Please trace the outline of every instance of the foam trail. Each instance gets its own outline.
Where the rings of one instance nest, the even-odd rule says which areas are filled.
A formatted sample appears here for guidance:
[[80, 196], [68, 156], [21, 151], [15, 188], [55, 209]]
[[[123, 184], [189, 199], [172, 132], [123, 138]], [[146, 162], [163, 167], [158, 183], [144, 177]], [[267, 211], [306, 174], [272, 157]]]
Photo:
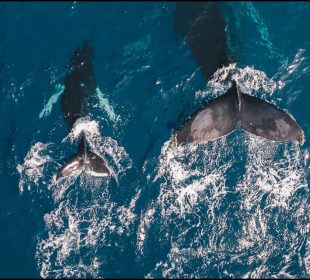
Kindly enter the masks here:
[[39, 118], [47, 117], [51, 113], [53, 106], [58, 100], [60, 96], [63, 92], [64, 90], [64, 86], [61, 84], [56, 84], [55, 88], [55, 92], [50, 98], [47, 103], [42, 110], [39, 115]]
[[[94, 278], [103, 277], [107, 268], [111, 266], [110, 259], [105, 257], [123, 252], [130, 242], [128, 238], [133, 230], [134, 221], [137, 219], [134, 208], [140, 193], [133, 190], [133, 197], [130, 201], [116, 203], [111, 197], [115, 189], [111, 178], [94, 177], [84, 173], [72, 178], [68, 178], [59, 182], [55, 182], [55, 175], [59, 165], [55, 166], [55, 162], [64, 158], [63, 150], [64, 144], [69, 144], [76, 141], [80, 133], [84, 131], [91, 150], [105, 158], [107, 163], [113, 172], [113, 176], [117, 182], [122, 179], [127, 169], [132, 168], [132, 162], [124, 148], [118, 145], [117, 141], [109, 137], [101, 137], [99, 129], [99, 123], [87, 117], [78, 119], [69, 135], [63, 139], [62, 145], [45, 144], [40, 142], [35, 143], [31, 148], [24, 159], [24, 163], [17, 166], [20, 176], [20, 193], [27, 189], [31, 192], [31, 185], [37, 186], [35, 190], [44, 191], [44, 195], [40, 199], [52, 199], [53, 210], [43, 216], [46, 228], [39, 233], [37, 240], [36, 258], [41, 277], [46, 278], [61, 278], [65, 277], [82, 278]], [[47, 168], [52, 161], [54, 164]]]
[[[273, 201], [277, 206], [281, 206], [287, 209], [290, 207], [286, 204], [289, 200], [299, 188], [305, 188], [307, 184], [304, 171], [302, 164], [302, 154], [297, 143], [279, 143], [258, 137], [252, 136], [248, 140], [248, 150], [249, 148], [245, 177], [245, 181], [249, 182], [253, 182], [256, 190], [261, 193], [265, 193], [268, 192], [269, 196], [273, 196]], [[248, 197], [250, 207], [251, 201], [249, 195]], [[243, 186], [241, 191], [244, 191]], [[251, 189], [252, 192], [255, 189]]]
[[[48, 193], [47, 197], [53, 200], [54, 209], [45, 215], [44, 219], [46, 227], [38, 237], [36, 256], [41, 278], [94, 278], [103, 277], [107, 268], [112, 265], [106, 257], [113, 254], [120, 254], [129, 244], [129, 233], [133, 231], [134, 222], [137, 218], [134, 212], [134, 207], [141, 192], [133, 192], [133, 198], [127, 202], [116, 203], [111, 197], [112, 178], [96, 177], [83, 173], [73, 178], [68, 178], [59, 182], [55, 182], [55, 176], [51, 179], [46, 173], [46, 164], [54, 159], [51, 154], [46, 158], [43, 152], [48, 150], [46, 144], [36, 143], [26, 156], [24, 165], [18, 167], [20, 172], [27, 175], [22, 177], [21, 182], [22, 187], [31, 184], [33, 179], [39, 185], [38, 178], [44, 178], [49, 183], [43, 188]], [[112, 170], [116, 181], [120, 180], [128, 169], [132, 167], [132, 162], [124, 148], [119, 146], [115, 140], [109, 137], [101, 137], [99, 130], [99, 123], [86, 117], [78, 119], [69, 135], [63, 139], [63, 144], [76, 141], [80, 132], [84, 131], [91, 150], [105, 158], [106, 162]], [[57, 160], [63, 159], [62, 149], [63, 145], [57, 145], [54, 150], [54, 158], [57, 154]], [[50, 172], [55, 175], [56, 167]]]
[[[176, 147], [169, 141], [162, 147], [156, 174], [146, 174], [150, 184], [159, 190], [158, 196], [152, 200], [141, 218], [137, 236], [137, 256], [142, 261], [147, 261], [152, 257], [148, 255], [155, 249], [162, 253], [154, 262], [153, 269], [144, 276], [148, 278], [236, 278], [301, 277], [309, 274], [310, 244], [310, 219], [309, 194], [303, 164], [308, 153], [302, 153], [297, 143], [279, 143], [260, 138], [237, 129], [232, 135], [202, 144], [187, 144]], [[218, 71], [209, 83], [207, 91], [199, 94], [198, 99], [209, 93], [212, 97], [223, 93], [229, 86], [226, 81], [228, 75], [233, 76], [243, 92], [268, 96], [275, 90], [277, 81], [269, 79], [265, 73], [249, 67], [243, 69], [231, 65]], [[278, 266], [273, 266], [276, 257]]]
[[139, 192], [135, 195], [128, 205], [119, 205], [111, 200], [108, 180], [103, 185], [102, 180], [97, 178], [93, 179], [86, 174], [82, 174], [77, 180], [78, 184], [76, 184], [56, 206], [54, 210], [44, 216], [46, 227], [46, 237], [40, 238], [37, 246], [36, 257], [42, 278], [61, 278], [65, 277], [84, 278], [94, 278], [103, 277], [107, 268], [110, 264], [106, 256], [125, 249], [128, 243], [129, 233], [133, 231], [133, 226], [136, 219], [136, 215], [133, 211], [136, 201], [139, 196]]
[[[310, 210], [308, 201], [309, 195], [308, 185], [305, 176], [303, 164], [303, 154], [296, 143], [284, 143], [280, 144], [256, 137], [250, 136], [247, 142], [249, 148], [246, 170], [243, 179], [238, 183], [237, 188], [241, 197], [241, 207], [240, 216], [242, 223], [242, 237], [238, 240], [240, 251], [248, 252], [253, 251], [253, 256], [248, 257], [249, 266], [255, 266], [254, 270], [249, 269], [242, 277], [249, 278], [279, 278], [283, 277], [290, 278], [303, 277], [309, 273], [305, 264], [310, 255], [309, 246], [307, 250], [303, 249], [309, 240], [309, 234]], [[281, 260], [277, 267], [273, 267], [273, 259], [276, 254]]]
[[20, 194], [21, 192], [22, 194], [26, 186], [30, 191], [31, 185], [39, 186], [39, 180], [43, 177], [45, 166], [48, 162], [52, 161], [52, 159], [49, 155], [45, 154], [48, 149], [47, 149], [51, 144], [45, 144], [40, 142], [36, 142], [30, 149], [24, 159], [24, 164], [17, 164], [17, 170], [20, 174], [19, 187]]
[[[156, 201], [151, 204], [142, 217], [137, 236], [137, 251], [138, 257], [142, 259], [147, 258], [146, 248], [149, 237], [153, 235], [158, 236], [162, 245], [166, 245], [170, 247], [168, 255], [175, 252], [175, 248], [183, 248], [192, 238], [191, 233], [197, 229], [201, 233], [196, 237], [204, 239], [204, 235], [209, 231], [212, 224], [217, 224], [220, 228], [219, 220], [216, 220], [216, 213], [221, 200], [229, 193], [225, 183], [225, 173], [230, 166], [229, 162], [225, 162], [225, 156], [217, 152], [220, 147], [225, 146], [224, 150], [226, 155], [232, 155], [232, 146], [225, 145], [226, 139], [222, 138], [207, 144], [200, 145], [186, 145], [175, 148], [170, 141], [165, 144], [160, 155], [158, 171], [153, 183], [164, 181], [159, 185], [160, 193]], [[175, 277], [188, 276], [179, 271], [171, 274], [165, 272], [159, 273], [156, 268], [148, 277]], [[172, 266], [174, 266], [182, 260], [171, 255], [171, 260], [162, 263], [163, 267], [169, 269], [170, 261], [173, 262]], [[160, 230], [160, 232], [153, 233], [155, 224]]]

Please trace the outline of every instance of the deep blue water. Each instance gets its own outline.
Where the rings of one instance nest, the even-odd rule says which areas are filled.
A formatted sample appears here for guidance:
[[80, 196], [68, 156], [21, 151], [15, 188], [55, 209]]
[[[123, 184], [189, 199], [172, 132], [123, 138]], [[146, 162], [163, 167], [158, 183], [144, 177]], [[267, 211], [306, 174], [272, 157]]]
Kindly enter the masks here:
[[[226, 68], [234, 70], [238, 84], [245, 92], [265, 99], [290, 112], [304, 130], [306, 141], [302, 147], [295, 143], [280, 143], [266, 140], [247, 134], [239, 129], [228, 136], [206, 144], [174, 147], [170, 141], [173, 131], [203, 103], [222, 93], [227, 85], [221, 81], [221, 72], [207, 86], [182, 37], [176, 33], [173, 18], [175, 3], [156, 2], [74, 3], [15, 2], [0, 4], [0, 83], [1, 87], [0, 104], [0, 183], [0, 277], [224, 277], [305, 277], [310, 277], [310, 235], [309, 177], [310, 97], [310, 35], [308, 28], [310, 21], [310, 2], [246, 2], [222, 3], [228, 26], [229, 43], [239, 63]], [[40, 113], [47, 108], [51, 97], [60, 93], [70, 55], [86, 39], [90, 40], [95, 52], [93, 63], [98, 89], [98, 101], [91, 110], [92, 123], [83, 122], [81, 126], [89, 124], [89, 137], [94, 149], [104, 155], [114, 172], [114, 177], [107, 179], [92, 178], [85, 175], [56, 184], [53, 177], [66, 157], [73, 153], [76, 146], [70, 140], [57, 97], [50, 113], [40, 118]]]

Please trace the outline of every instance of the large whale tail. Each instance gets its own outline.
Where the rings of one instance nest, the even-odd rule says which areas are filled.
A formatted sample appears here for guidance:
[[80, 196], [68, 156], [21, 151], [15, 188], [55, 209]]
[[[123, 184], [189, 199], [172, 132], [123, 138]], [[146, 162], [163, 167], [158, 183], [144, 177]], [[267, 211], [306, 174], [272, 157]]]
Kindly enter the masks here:
[[[184, 142], [194, 142], [198, 143], [213, 140], [226, 135], [230, 133], [236, 129], [238, 125], [250, 133], [269, 139], [279, 141], [296, 140], [302, 145], [304, 141], [304, 133], [291, 115], [272, 104], [255, 97], [239, 92], [235, 81], [232, 81], [232, 86], [227, 92], [203, 107], [190, 117], [186, 123], [175, 133], [174, 138], [177, 144]], [[177, 31], [184, 36], [189, 47], [192, 55], [203, 72], [206, 80], [207, 80], [219, 69], [234, 61], [230, 48], [228, 47], [228, 43], [226, 30], [227, 24], [222, 14], [220, 6], [215, 2], [177, 2], [174, 16]]]
[[104, 176], [109, 176], [111, 173], [104, 159], [98, 155], [88, 149], [87, 144], [86, 138], [83, 132], [80, 134], [79, 139], [78, 152], [69, 159], [58, 172], [56, 176], [56, 181], [62, 178], [69, 177], [76, 175], [84, 171], [85, 172], [93, 176], [103, 177]]
[[198, 143], [215, 140], [220, 137], [227, 135], [236, 129], [239, 123], [243, 129], [252, 134], [276, 141], [298, 141], [301, 145], [305, 142], [304, 134], [302, 130], [295, 120], [290, 114], [270, 103], [250, 95], [239, 92], [234, 80], [227, 92], [211, 102], [207, 104], [188, 119], [182, 127], [175, 133], [174, 138], [177, 144], [184, 142], [194, 142]]

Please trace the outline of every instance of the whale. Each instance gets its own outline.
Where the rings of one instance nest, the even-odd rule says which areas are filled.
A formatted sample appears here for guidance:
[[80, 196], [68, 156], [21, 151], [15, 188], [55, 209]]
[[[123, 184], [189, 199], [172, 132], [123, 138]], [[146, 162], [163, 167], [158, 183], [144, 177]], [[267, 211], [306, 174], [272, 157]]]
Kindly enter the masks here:
[[[217, 98], [199, 108], [195, 113], [188, 117], [184, 123], [174, 132], [173, 137], [174, 142], [178, 145], [182, 143], [202, 143], [220, 138], [229, 134], [239, 127], [251, 134], [271, 140], [278, 141], [295, 141], [302, 145], [305, 141], [304, 132], [298, 124], [291, 114], [266, 101], [244, 93], [239, 90], [236, 82], [232, 78], [228, 76], [230, 87], [228, 90]], [[234, 55], [228, 48], [225, 18], [222, 15], [219, 3], [211, 2], [196, 2], [177, 2], [174, 14], [174, 19], [176, 32], [182, 35], [190, 49], [191, 55], [198, 65], [203, 74], [205, 80], [208, 81], [218, 69], [222, 68], [236, 62]]]
[[[64, 79], [64, 90], [62, 94], [60, 103], [64, 118], [69, 132], [70, 132], [78, 119], [89, 116], [88, 107], [96, 91], [96, 81], [93, 70], [92, 62], [93, 54], [93, 50], [88, 40], [85, 40], [73, 53], [69, 61], [68, 66], [69, 70]], [[97, 176], [101, 177], [110, 175], [111, 173], [104, 159], [93, 151], [91, 151], [87, 138], [83, 130], [82, 130], [77, 138], [77, 153], [67, 159], [56, 175], [56, 181], [60, 179], [75, 175], [81, 172], [85, 172], [93, 176]]]

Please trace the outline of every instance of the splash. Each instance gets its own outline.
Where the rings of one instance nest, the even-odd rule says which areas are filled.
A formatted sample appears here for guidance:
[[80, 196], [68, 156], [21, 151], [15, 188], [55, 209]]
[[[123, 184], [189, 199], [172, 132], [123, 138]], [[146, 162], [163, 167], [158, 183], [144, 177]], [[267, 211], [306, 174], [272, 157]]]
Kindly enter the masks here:
[[235, 80], [240, 91], [247, 94], [253, 95], [257, 95], [261, 94], [262, 98], [273, 94], [277, 87], [277, 83], [274, 79], [269, 79], [264, 71], [257, 70], [252, 67], [238, 68], [236, 62], [225, 67], [221, 68], [216, 71], [212, 77], [208, 82], [206, 91], [200, 91], [196, 92], [196, 99], [202, 99], [211, 96], [213, 99], [224, 93], [228, 90], [231, 85], [230, 82], [231, 80]]
[[[17, 164], [17, 170], [20, 176], [19, 185], [19, 189], [20, 193], [23, 193], [26, 187], [29, 191], [32, 185], [37, 186], [39, 185], [40, 179], [44, 176], [45, 165], [53, 159], [50, 156], [46, 154], [47, 148], [52, 144], [45, 144], [40, 142], [36, 142], [30, 149], [24, 159], [24, 164]], [[45, 183], [47, 182], [42, 182]]]
[[[46, 278], [72, 277], [85, 278], [97, 278], [103, 276], [104, 272], [111, 264], [105, 256], [120, 253], [128, 244], [129, 232], [133, 231], [134, 222], [137, 217], [133, 210], [140, 193], [138, 191], [129, 202], [116, 203], [110, 195], [116, 190], [112, 190], [112, 178], [93, 177], [84, 173], [59, 181], [55, 181], [55, 165], [52, 170], [47, 168], [49, 163], [64, 157], [58, 145], [51, 149], [51, 145], [37, 142], [30, 150], [24, 160], [24, 164], [17, 167], [21, 176], [20, 183], [20, 191], [23, 192], [27, 185], [35, 184], [37, 188], [46, 191], [48, 198], [53, 200], [54, 209], [43, 217], [46, 227], [38, 238], [36, 256], [41, 277]], [[79, 134], [84, 131], [91, 150], [104, 158], [111, 169], [116, 183], [120, 180], [128, 169], [132, 167], [132, 162], [124, 148], [119, 146], [115, 140], [109, 137], [101, 137], [99, 130], [99, 124], [86, 117], [78, 119], [69, 135], [62, 140], [63, 144], [77, 141]], [[45, 154], [52, 149], [53, 153]]]
[[63, 92], [64, 90], [64, 86], [61, 84], [56, 84], [55, 87], [55, 92], [50, 98], [47, 103], [42, 110], [39, 115], [40, 120], [41, 118], [49, 116], [55, 103], [58, 101], [59, 97]]
[[86, 138], [91, 150], [96, 153], [102, 156], [107, 162], [112, 170], [113, 175], [117, 178], [122, 174], [124, 174], [126, 170], [132, 167], [132, 162], [128, 154], [123, 147], [118, 146], [117, 141], [116, 141], [110, 137], [105, 137], [100, 135], [99, 125], [96, 121], [92, 120], [87, 116], [78, 119], [75, 123], [71, 131], [66, 138], [63, 139], [63, 143], [69, 140], [72, 143], [76, 141], [82, 132], [85, 134]]
[[[66, 179], [64, 182], [60, 183], [56, 181], [56, 174], [55, 170], [59, 169], [62, 165], [56, 162], [62, 161], [66, 156], [62, 154], [63, 150], [60, 146], [55, 146], [51, 143], [45, 144], [37, 141], [28, 152], [24, 160], [24, 163], [17, 166], [17, 169], [20, 175], [20, 180], [19, 184], [20, 188], [20, 193], [24, 191], [26, 185], [29, 185], [28, 189], [30, 190], [30, 185], [34, 184], [38, 187], [40, 184], [40, 179], [43, 179], [42, 183], [46, 185], [48, 190], [52, 191], [55, 202], [62, 198], [70, 187], [76, 180], [80, 174]], [[112, 175], [115, 179], [117, 181], [124, 175], [126, 171], [132, 167], [132, 162], [128, 154], [123, 147], [119, 146], [116, 140], [115, 140], [110, 137], [101, 137], [99, 129], [99, 125], [96, 121], [92, 120], [88, 117], [78, 118], [71, 131], [62, 141], [63, 144], [69, 143], [74, 145], [82, 131], [85, 135], [88, 143], [91, 150], [104, 158], [112, 172]], [[51, 162], [53, 168], [48, 168]], [[104, 181], [108, 178], [101, 178]]]
[[[225, 137], [204, 145], [190, 145], [180, 146], [176, 148], [171, 141], [166, 142], [162, 149], [159, 159], [159, 166], [153, 183], [160, 181], [164, 181], [159, 185], [160, 193], [157, 200], [151, 204], [143, 216], [138, 232], [138, 253], [143, 255], [147, 240], [154, 224], [160, 225], [160, 229], [161, 242], [167, 242], [166, 238], [172, 242], [179, 243], [181, 239], [186, 238], [187, 232], [201, 224], [202, 219], [199, 205], [209, 203], [213, 206], [206, 210], [204, 216], [214, 220], [215, 215], [214, 208], [227, 193], [227, 189], [225, 185], [226, 180], [224, 175], [231, 163], [225, 163], [226, 156], [232, 156], [232, 147], [225, 145]], [[181, 232], [176, 237], [172, 232], [178, 228]], [[217, 152], [221, 146], [224, 146], [223, 154]], [[172, 231], [171, 224], [174, 224]]]
[[38, 242], [36, 255], [41, 277], [46, 278], [61, 278], [65, 277], [92, 278], [104, 277], [105, 271], [111, 264], [105, 256], [124, 250], [129, 241], [128, 239], [129, 233], [133, 231], [133, 223], [136, 219], [136, 215], [133, 210], [138, 194], [134, 197], [128, 205], [120, 205], [114, 202], [111, 198], [109, 190], [109, 184], [104, 184], [92, 181], [85, 173], [79, 179], [79, 184], [67, 194], [65, 198], [52, 212], [45, 215], [46, 233]]
[[62, 142], [64, 142], [68, 140], [72, 143], [78, 140], [79, 136], [83, 132], [87, 138], [91, 139], [96, 137], [100, 137], [100, 135], [99, 124], [94, 120], [90, 120], [92, 119], [88, 116], [84, 117], [82, 117], [76, 120], [70, 132], [67, 137], [64, 138]]
[[[297, 143], [282, 143], [271, 141], [238, 130], [229, 136], [199, 145], [193, 143], [174, 147], [172, 142], [168, 141], [161, 150], [155, 175], [147, 174], [150, 184], [159, 190], [159, 195], [151, 200], [149, 206], [143, 214], [138, 229], [136, 254], [141, 261], [150, 259], [153, 246], [163, 254], [154, 259], [154, 268], [144, 276], [150, 278], [203, 278], [210, 277], [233, 278], [304, 277], [309, 274], [309, 256], [310, 252], [309, 229], [310, 220], [309, 193], [304, 166], [308, 152], [303, 153]], [[249, 67], [242, 69], [233, 64], [225, 68], [218, 70], [208, 85], [208, 91], [197, 95], [197, 99], [208, 93], [215, 96], [227, 90], [230, 85], [226, 82], [228, 77], [235, 79], [240, 89], [247, 94], [272, 94], [276, 88], [277, 82], [268, 78], [265, 73]], [[277, 258], [277, 266], [273, 265]]]

